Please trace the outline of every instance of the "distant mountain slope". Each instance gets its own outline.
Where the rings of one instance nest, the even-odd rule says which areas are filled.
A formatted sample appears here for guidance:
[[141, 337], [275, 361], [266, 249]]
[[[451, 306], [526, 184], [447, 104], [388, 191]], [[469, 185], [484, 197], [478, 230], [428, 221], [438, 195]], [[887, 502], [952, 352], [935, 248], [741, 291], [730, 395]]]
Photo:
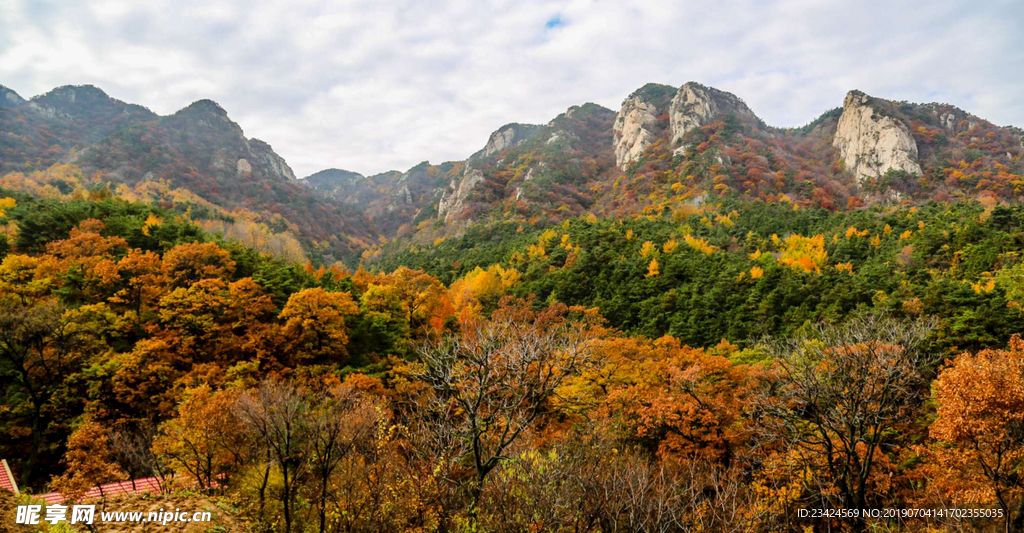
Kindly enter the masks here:
[[393, 236], [399, 233], [404, 236], [412, 233], [412, 226], [424, 220], [432, 219], [444, 186], [450, 177], [462, 169], [463, 164], [449, 163], [434, 165], [424, 162], [404, 172], [392, 171], [365, 177], [357, 173], [336, 169], [321, 171], [301, 180], [322, 194], [360, 209], [371, 221], [374, 226], [382, 235]]
[[358, 173], [345, 170], [332, 168], [323, 170], [302, 179], [304, 183], [328, 194], [333, 194], [335, 191], [348, 189], [359, 185], [357, 184], [366, 177]]
[[405, 172], [388, 172], [357, 180], [349, 174], [318, 173], [305, 180], [324, 194], [361, 207], [383, 235], [430, 239], [463, 229], [469, 224], [490, 220], [546, 218], [556, 212], [562, 216], [583, 214], [596, 200], [586, 186], [614, 164], [612, 127], [616, 113], [595, 104], [572, 107], [544, 125], [510, 123], [493, 132], [484, 147], [465, 160], [434, 165], [424, 162]]
[[[723, 197], [841, 210], [882, 203], [923, 202], [931, 200], [978, 201], [988, 204], [1024, 201], [1024, 131], [998, 126], [950, 105], [894, 102], [851, 90], [841, 105], [801, 128], [775, 128], [764, 123], [738, 96], [691, 81], [678, 87], [649, 82], [626, 97], [617, 112], [591, 103], [572, 107], [545, 124], [508, 123], [493, 132], [482, 147], [462, 161], [418, 165], [406, 171], [391, 171], [369, 176], [331, 168], [298, 181], [287, 163], [266, 142], [248, 138], [217, 103], [203, 99], [169, 116], [159, 116], [140, 106], [120, 102], [92, 86], [65, 86], [28, 100], [0, 86], [0, 172], [40, 172], [58, 163], [73, 165], [50, 174], [75, 174], [79, 168], [85, 181], [133, 187], [152, 182], [187, 191], [223, 210], [222, 218], [239, 209], [243, 218], [265, 224], [271, 233], [293, 233], [316, 262], [376, 256], [381, 242], [399, 237], [419, 245], [464, 232], [472, 224], [498, 222], [549, 224], [586, 214], [612, 218], [628, 216], [684, 216], [696, 207]], [[54, 187], [77, 187], [56, 179]]]
[[463, 161], [448, 163], [430, 179], [413, 180], [420, 188], [418, 194], [406, 195], [402, 183], [410, 183], [410, 173], [385, 173], [330, 192], [362, 207], [386, 236], [395, 234], [394, 210], [402, 209], [404, 223], [415, 228], [399, 232], [421, 244], [464, 231], [468, 225], [490, 221], [557, 222], [588, 212], [601, 217], [685, 213], [714, 198], [726, 196], [837, 210], [882, 203], [958, 200], [990, 202], [1019, 202], [1024, 200], [1024, 138], [1020, 129], [998, 126], [949, 105], [894, 102], [851, 91], [840, 108], [832, 109], [802, 128], [775, 128], [764, 123], [738, 96], [690, 81], [679, 87], [650, 83], [629, 94], [617, 113], [593, 104], [574, 107], [544, 125], [511, 123], [492, 132], [485, 146]]
[[88, 145], [124, 127], [156, 118], [155, 114], [143, 107], [125, 103], [109, 97], [98, 88], [86, 85], [61, 87], [26, 101], [9, 89], [2, 88], [4, 105], [0, 106], [0, 171], [35, 170], [44, 168], [62, 159], [70, 149]]
[[144, 108], [117, 101], [92, 86], [67, 86], [24, 102], [10, 92], [3, 98], [12, 105], [0, 108], [0, 130], [3, 134], [0, 146], [0, 171], [28, 171], [42, 169], [59, 162], [76, 164], [86, 176], [99, 176], [99, 180], [130, 185], [157, 180], [187, 190], [227, 210], [244, 209], [271, 226], [274, 231], [293, 231], [308, 250], [330, 260], [348, 257], [376, 240], [376, 232], [360, 211], [316, 193], [299, 182], [286, 162], [264, 141], [246, 138], [241, 128], [212, 100], [200, 100], [169, 116], [158, 116]]

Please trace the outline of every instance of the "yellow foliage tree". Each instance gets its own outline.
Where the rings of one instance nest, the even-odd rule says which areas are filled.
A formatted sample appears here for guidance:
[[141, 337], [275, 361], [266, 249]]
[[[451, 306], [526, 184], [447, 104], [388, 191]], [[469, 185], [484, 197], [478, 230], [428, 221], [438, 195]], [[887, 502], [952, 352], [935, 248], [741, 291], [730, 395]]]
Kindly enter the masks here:
[[820, 273], [821, 267], [827, 264], [827, 253], [824, 248], [824, 236], [820, 234], [810, 237], [805, 237], [795, 234], [786, 238], [779, 262], [799, 271]]
[[712, 254], [718, 250], [718, 247], [712, 245], [702, 238], [697, 238], [690, 235], [684, 236], [684, 241], [691, 247], [703, 253], [708, 255]]
[[451, 300], [455, 307], [463, 318], [476, 315], [486, 305], [494, 305], [507, 289], [513, 287], [518, 284], [521, 278], [521, 273], [514, 268], [505, 269], [501, 265], [495, 264], [485, 269], [478, 267], [468, 273], [462, 278], [452, 283], [450, 287]]
[[648, 266], [648, 271], [645, 277], [650, 278], [659, 275], [660, 273], [659, 265], [656, 258], [652, 258]]
[[845, 236], [848, 240], [857, 237], [863, 237], [869, 234], [869, 230], [858, 230], [858, 228], [854, 226], [850, 226], [846, 231]]
[[0, 217], [6, 217], [6, 209], [12, 208], [16, 206], [16, 199], [8, 197], [0, 199]]

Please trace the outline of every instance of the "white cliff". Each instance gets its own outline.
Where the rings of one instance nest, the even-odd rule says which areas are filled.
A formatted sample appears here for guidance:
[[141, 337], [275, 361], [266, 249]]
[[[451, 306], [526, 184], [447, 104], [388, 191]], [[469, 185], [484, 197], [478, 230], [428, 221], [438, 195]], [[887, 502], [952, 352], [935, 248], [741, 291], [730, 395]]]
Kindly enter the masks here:
[[444, 191], [438, 205], [438, 216], [444, 219], [447, 224], [464, 208], [466, 199], [476, 186], [485, 179], [481, 170], [467, 168], [461, 177], [452, 181]]
[[616, 118], [613, 126], [615, 147], [615, 155], [616, 165], [625, 170], [631, 162], [637, 159], [647, 147], [651, 145], [656, 139], [655, 129], [657, 124], [657, 111], [654, 103], [646, 101], [642, 94], [634, 94], [626, 100]]
[[270, 145], [258, 139], [253, 138], [248, 140], [248, 145], [253, 158], [259, 164], [270, 173], [270, 175], [278, 179], [289, 180], [289, 181], [297, 179], [293, 171], [284, 159], [274, 151]]
[[[667, 142], [676, 148], [677, 154], [686, 148], [678, 145], [686, 134], [693, 130], [721, 119], [727, 115], [733, 116], [741, 122], [758, 126], [761, 122], [741, 99], [729, 93], [693, 82], [688, 82], [677, 89], [665, 86], [648, 85], [633, 94], [624, 103], [614, 123], [616, 164], [624, 170], [667, 130]], [[668, 114], [668, 128], [658, 125], [658, 116]], [[654, 90], [644, 90], [653, 86]]]
[[846, 166], [860, 180], [882, 176], [890, 170], [904, 171], [913, 174], [921, 174], [921, 168], [918, 162], [918, 150], [915, 140], [905, 124], [895, 118], [883, 115], [871, 106], [871, 98], [860, 91], [851, 91], [846, 97], [833, 142]]
[[732, 94], [692, 82], [688, 82], [680, 87], [673, 99], [669, 110], [671, 133], [671, 140], [673, 144], [679, 143], [688, 132], [711, 123], [722, 114], [732, 114], [742, 120], [759, 122], [754, 114], [741, 99]]
[[497, 153], [511, 146], [515, 138], [515, 128], [508, 126], [492, 133], [483, 151], [483, 156], [489, 156]]

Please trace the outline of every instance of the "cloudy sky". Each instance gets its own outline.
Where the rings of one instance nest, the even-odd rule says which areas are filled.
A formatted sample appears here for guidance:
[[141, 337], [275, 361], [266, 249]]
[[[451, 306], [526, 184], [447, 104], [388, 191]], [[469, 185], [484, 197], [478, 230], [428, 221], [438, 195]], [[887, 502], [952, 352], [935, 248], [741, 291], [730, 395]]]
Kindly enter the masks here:
[[1001, 125], [1024, 125], [1024, 3], [1020, 1], [836, 2], [793, 0], [766, 2], [625, 0], [507, 1], [376, 0], [263, 2], [252, 0], [186, 2], [181, 0], [48, 2], [37, 0], [3, 0], [0, 4], [0, 82], [27, 98], [66, 84], [96, 84], [113, 96], [167, 115], [199, 98], [214, 98], [249, 135], [269, 141], [301, 177], [328, 166], [368, 173], [407, 168], [421, 161], [461, 159], [483, 146], [490, 132], [509, 121], [543, 123], [572, 105], [592, 101], [616, 110], [625, 96], [648, 81], [679, 85], [691, 79], [738, 94], [769, 124], [788, 127], [807, 123], [823, 111], [840, 105], [845, 91], [855, 88], [890, 99], [950, 102]]

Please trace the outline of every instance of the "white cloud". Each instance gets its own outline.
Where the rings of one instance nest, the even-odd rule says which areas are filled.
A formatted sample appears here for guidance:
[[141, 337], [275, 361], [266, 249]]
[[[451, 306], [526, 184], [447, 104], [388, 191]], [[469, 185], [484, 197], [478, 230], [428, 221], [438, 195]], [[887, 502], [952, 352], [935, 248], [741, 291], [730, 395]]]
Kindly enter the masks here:
[[134, 4], [123, 1], [41, 4], [33, 0], [7, 0], [0, 18], [0, 82], [28, 97], [65, 84], [93, 83], [116, 97], [168, 114], [202, 97], [217, 100], [248, 134], [269, 141], [302, 176], [331, 165], [367, 173], [409, 167], [423, 160], [461, 159], [480, 148], [491, 131], [507, 122], [545, 122], [573, 104], [593, 101], [614, 109], [634, 89], [650, 81], [679, 85], [692, 79], [736, 93], [770, 124], [785, 126], [805, 124], [825, 110], [840, 105], [846, 90], [857, 88], [885, 98], [950, 102], [999, 124], [1024, 125], [1024, 104], [1019, 97], [1024, 80], [1024, 4], [1013, 0], [986, 2], [826, 2], [802, 0], [718, 2], [692, 1], [503, 0], [490, 2], [346, 1], [342, 2], [296, 1], [266, 3], [156, 0]]

